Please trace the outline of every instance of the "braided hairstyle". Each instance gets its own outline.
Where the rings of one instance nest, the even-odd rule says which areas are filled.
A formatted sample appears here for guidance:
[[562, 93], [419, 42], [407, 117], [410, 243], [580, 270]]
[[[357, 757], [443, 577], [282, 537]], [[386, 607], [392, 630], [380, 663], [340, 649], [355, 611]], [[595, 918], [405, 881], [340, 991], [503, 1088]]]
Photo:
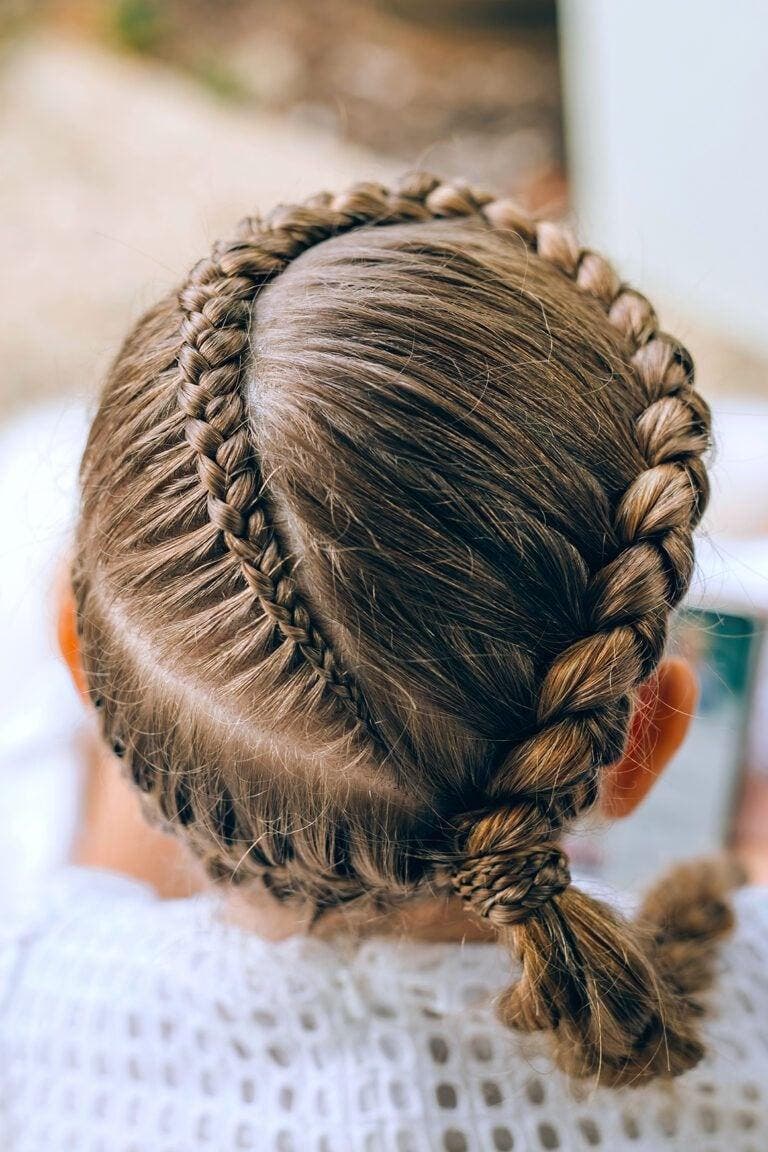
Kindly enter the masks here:
[[664, 650], [668, 616], [687, 589], [693, 563], [692, 532], [707, 502], [708, 408], [693, 386], [693, 362], [677, 341], [660, 331], [652, 306], [558, 224], [534, 221], [511, 202], [418, 173], [391, 189], [367, 183], [246, 221], [136, 326], [109, 375], [83, 461], [81, 514], [73, 576], [86, 677], [107, 738], [145, 797], [146, 810], [185, 837], [216, 879], [267, 885], [278, 899], [307, 901], [317, 910], [366, 899], [385, 905], [427, 891], [453, 889], [506, 940], [522, 962], [522, 976], [501, 999], [500, 1016], [513, 1027], [550, 1030], [561, 1067], [614, 1085], [681, 1073], [701, 1058], [696, 1023], [714, 941], [731, 925], [724, 894], [733, 877], [715, 865], [686, 870], [654, 894], [635, 923], [573, 887], [560, 841], [563, 826], [596, 802], [602, 769], [622, 756], [637, 688], [654, 672]]

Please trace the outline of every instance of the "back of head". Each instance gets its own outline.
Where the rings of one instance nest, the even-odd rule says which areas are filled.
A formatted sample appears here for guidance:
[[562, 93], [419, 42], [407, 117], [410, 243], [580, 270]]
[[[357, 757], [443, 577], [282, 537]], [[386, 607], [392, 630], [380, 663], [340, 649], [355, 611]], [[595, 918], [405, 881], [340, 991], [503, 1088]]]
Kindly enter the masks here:
[[[527, 219], [509, 203], [417, 175], [392, 191], [369, 184], [243, 223], [238, 236], [196, 267], [181, 290], [144, 317], [123, 348], [108, 378], [82, 466], [83, 500], [74, 573], [86, 675], [108, 738], [156, 813], [185, 837], [217, 879], [266, 884], [279, 899], [308, 901], [318, 910], [368, 898], [384, 904], [451, 885], [523, 958], [523, 979], [505, 996], [500, 1013], [513, 1026], [552, 1029], [562, 1066], [615, 1084], [682, 1072], [702, 1054], [693, 1026], [702, 967], [671, 963], [687, 930], [629, 924], [573, 887], [559, 840], [563, 825], [596, 801], [602, 769], [622, 755], [635, 688], [653, 672], [664, 648], [668, 615], [686, 589], [692, 566], [691, 532], [706, 503], [707, 407], [693, 389], [690, 357], [658, 327], [649, 302], [621, 284], [602, 257], [578, 249], [563, 228]], [[701, 874], [711, 915], [698, 947], [728, 921], [713, 873]]]

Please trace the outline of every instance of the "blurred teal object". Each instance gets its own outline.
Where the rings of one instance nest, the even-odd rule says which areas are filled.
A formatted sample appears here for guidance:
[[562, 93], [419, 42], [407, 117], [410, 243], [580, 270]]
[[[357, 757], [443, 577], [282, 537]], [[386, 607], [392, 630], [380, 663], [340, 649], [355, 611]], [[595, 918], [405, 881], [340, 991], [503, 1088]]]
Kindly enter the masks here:
[[454, 23], [459, 25], [488, 26], [512, 25], [521, 23], [530, 24], [554, 24], [557, 14], [555, 0], [378, 0], [379, 6], [395, 12], [401, 16], [426, 22]]
[[765, 629], [761, 617], [706, 608], [684, 607], [672, 620], [669, 652], [687, 659], [695, 670], [700, 688], [698, 705], [683, 746], [636, 812], [626, 819], [608, 822], [594, 809], [566, 839], [575, 870], [618, 889], [637, 890], [661, 869], [679, 860], [717, 852], [729, 843], [745, 780], [746, 740], [751, 720], [758, 659]]

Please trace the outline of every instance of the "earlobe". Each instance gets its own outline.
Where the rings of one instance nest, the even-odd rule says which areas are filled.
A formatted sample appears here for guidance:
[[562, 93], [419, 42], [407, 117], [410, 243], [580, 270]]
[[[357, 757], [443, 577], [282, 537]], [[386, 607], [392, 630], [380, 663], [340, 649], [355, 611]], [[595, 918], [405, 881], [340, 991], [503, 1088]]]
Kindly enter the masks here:
[[77, 618], [75, 601], [67, 571], [63, 572], [57, 583], [56, 589], [57, 607], [57, 637], [60, 654], [67, 665], [77, 692], [84, 701], [88, 701], [88, 690], [80, 656], [80, 647], [77, 626]]
[[619, 818], [632, 813], [649, 792], [658, 777], [683, 743], [696, 707], [698, 692], [696, 678], [690, 665], [682, 659], [672, 657], [662, 662], [653, 677], [640, 687], [637, 705], [632, 719], [627, 747], [623, 759], [606, 770], [601, 793], [601, 806], [605, 816]]

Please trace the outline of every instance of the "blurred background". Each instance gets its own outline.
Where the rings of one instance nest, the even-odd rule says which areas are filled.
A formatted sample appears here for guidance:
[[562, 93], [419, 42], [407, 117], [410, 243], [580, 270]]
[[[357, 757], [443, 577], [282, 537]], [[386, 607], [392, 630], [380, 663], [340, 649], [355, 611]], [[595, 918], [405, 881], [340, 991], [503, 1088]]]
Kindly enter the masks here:
[[768, 231], [761, 216], [768, 175], [761, 119], [768, 101], [765, 43], [768, 19], [762, 0], [734, 0], [725, 16], [717, 0], [648, 0], [641, 6], [594, 0], [387, 0], [126, 0], [1, 0], [0, 19], [0, 233], [4, 262], [0, 302], [3, 411], [37, 397], [90, 389], [131, 318], [239, 215], [361, 176], [386, 177], [416, 165], [495, 187], [553, 214], [570, 210], [588, 237], [612, 251], [626, 271], [660, 294], [695, 349], [707, 392], [761, 394], [766, 389]]
[[[768, 176], [763, 121], [768, 104], [767, 13], [763, 0], [682, 0], [622, 4], [605, 0], [258, 0], [0, 0], [0, 453], [0, 498], [7, 519], [0, 610], [6, 643], [1, 672], [0, 762], [41, 761], [72, 726], [69, 697], [50, 664], [51, 641], [42, 612], [53, 560], [65, 538], [86, 409], [110, 356], [133, 320], [243, 215], [359, 178], [387, 179], [408, 168], [423, 167], [511, 193], [536, 210], [571, 217], [586, 240], [611, 253], [625, 272], [658, 300], [664, 324], [695, 353], [700, 388], [717, 407], [719, 450], [710, 538], [698, 585], [701, 603], [762, 620], [768, 605], [768, 230], [762, 217]], [[751, 679], [759, 702], [742, 759], [768, 778], [766, 677]], [[67, 807], [44, 773], [18, 784], [27, 797], [38, 780], [36, 803]], [[7, 851], [30, 853], [28, 828]]]

